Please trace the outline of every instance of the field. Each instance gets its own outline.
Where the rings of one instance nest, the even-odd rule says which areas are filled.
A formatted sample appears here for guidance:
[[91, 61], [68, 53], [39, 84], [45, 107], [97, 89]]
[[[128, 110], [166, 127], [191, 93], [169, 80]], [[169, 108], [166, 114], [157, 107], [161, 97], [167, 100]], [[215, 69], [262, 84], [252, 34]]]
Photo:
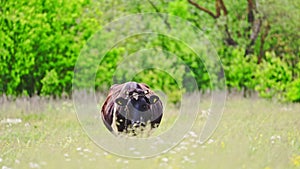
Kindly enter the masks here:
[[[181, 143], [166, 153], [152, 158], [146, 158], [141, 160], [121, 157], [106, 152], [97, 146], [86, 134], [79, 123], [75, 112], [72, 100], [64, 99], [60, 100], [35, 98], [30, 99], [20, 98], [14, 101], [9, 101], [3, 96], [0, 101], [0, 168], [4, 169], [11, 168], [17, 169], [28, 168], [106, 168], [137, 168], [154, 169], [158, 168], [171, 169], [187, 168], [192, 169], [243, 169], [277, 169], [300, 168], [300, 104], [285, 104], [256, 98], [246, 99], [236, 96], [228, 96], [225, 109], [221, 122], [212, 137], [204, 145], [197, 142], [200, 130], [205, 118], [205, 113], [199, 114], [194, 126]], [[172, 110], [167, 110], [163, 123], [172, 124]], [[202, 112], [206, 112], [209, 107], [209, 100], [202, 99]]]

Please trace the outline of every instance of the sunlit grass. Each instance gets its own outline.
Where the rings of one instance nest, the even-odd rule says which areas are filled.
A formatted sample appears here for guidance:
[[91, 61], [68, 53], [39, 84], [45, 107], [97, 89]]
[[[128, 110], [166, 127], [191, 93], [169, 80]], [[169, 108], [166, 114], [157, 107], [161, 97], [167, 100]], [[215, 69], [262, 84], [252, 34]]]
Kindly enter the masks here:
[[[199, 136], [205, 117], [200, 114], [192, 130], [185, 135], [185, 139], [173, 149], [162, 155], [152, 158], [140, 160], [119, 157], [104, 151], [94, 144], [85, 133], [78, 122], [72, 101], [67, 99], [59, 101], [34, 98], [37, 100], [18, 99], [17, 101], [5, 101], [2, 99], [0, 110], [0, 168], [144, 168], [148, 169], [159, 168], [193, 168], [197, 169], [202, 168], [208, 169], [223, 168], [247, 168], [269, 169], [277, 168], [281, 169], [286, 168], [300, 168], [300, 104], [281, 104], [259, 99], [245, 99], [237, 97], [233, 98], [229, 97], [222, 120], [213, 136], [204, 145], [198, 142]], [[177, 116], [172, 116], [172, 110], [167, 110], [161, 125], [155, 133], [159, 133], [166, 130], [174, 124]], [[209, 107], [209, 100], [203, 100], [202, 107], [205, 112]], [[20, 119], [13, 123], [9, 123], [6, 119]], [[169, 109], [177, 110], [176, 105]]]

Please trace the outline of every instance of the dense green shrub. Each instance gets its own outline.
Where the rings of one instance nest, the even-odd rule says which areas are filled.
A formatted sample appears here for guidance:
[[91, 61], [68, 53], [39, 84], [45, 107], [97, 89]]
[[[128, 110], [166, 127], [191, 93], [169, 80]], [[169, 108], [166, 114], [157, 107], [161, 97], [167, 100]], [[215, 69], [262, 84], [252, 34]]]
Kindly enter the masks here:
[[259, 67], [256, 72], [256, 76], [258, 83], [256, 87], [256, 89], [262, 97], [271, 98], [275, 97], [276, 98], [280, 100], [285, 100], [285, 93], [289, 84], [291, 83], [292, 79], [292, 73], [286, 62], [284, 62], [272, 52], [272, 53], [268, 52], [267, 54], [266, 52], [266, 58], [259, 66]]
[[[282, 1], [267, 0], [261, 3], [255, 16], [257, 18], [264, 15], [261, 30], [251, 49], [251, 55], [245, 55], [245, 50], [249, 44], [249, 38], [252, 32], [247, 17], [247, 1], [224, 1], [229, 12], [227, 16], [222, 16], [217, 19], [196, 8], [184, 0], [166, 1], [131, 1], [125, 4], [123, 0], [110, 1], [76, 0], [72, 1], [58, 0], [36, 0], [8, 1], [0, 0], [0, 94], [15, 95], [51, 95], [60, 96], [64, 93], [70, 94], [72, 89], [72, 82], [77, 58], [90, 37], [107, 23], [126, 14], [142, 12], [162, 12], [181, 17], [203, 32], [199, 37], [194, 37], [194, 34], [187, 32], [179, 32], [190, 38], [200, 38], [205, 35], [215, 47], [221, 59], [225, 73], [227, 86], [230, 90], [235, 89], [239, 91], [256, 91], [263, 97], [296, 102], [300, 102], [300, 90], [299, 25], [297, 18], [299, 11], [299, 1], [292, 4], [281, 5]], [[216, 86], [212, 85], [219, 80], [220, 69], [216, 64], [206, 60], [209, 56], [202, 53], [195, 54], [185, 43], [163, 35], [136, 35], [119, 42], [100, 61], [97, 53], [81, 53], [85, 58], [76, 71], [81, 73], [82, 79], [73, 83], [77, 87], [86, 88], [92, 84], [87, 84], [92, 78], [96, 90], [105, 91], [114, 83], [119, 83], [131, 80], [148, 83], [152, 88], [166, 92], [172, 102], [176, 102], [184, 91], [193, 91], [194, 89], [190, 79], [195, 78], [199, 91], [215, 90]], [[151, 56], [145, 59], [142, 64], [150, 67], [154, 64], [164, 64], [172, 74], [160, 70], [148, 69], [136, 73], [134, 77], [129, 76], [135, 70], [130, 68], [125, 71], [116, 71], [127, 56], [133, 55], [141, 49], [154, 49], [158, 51], [163, 51], [166, 57], [156, 60], [151, 60]], [[93, 48], [105, 46], [108, 39], [114, 39], [114, 33], [97, 35], [107, 40], [97, 42]], [[199, 4], [211, 11], [215, 12], [215, 3], [204, 1]], [[224, 43], [229, 34], [236, 40], [237, 45], [229, 45]], [[99, 65], [96, 74], [88, 68]], [[173, 55], [182, 61], [172, 63]], [[162, 17], [164, 24], [172, 22], [167, 18]], [[209, 74], [209, 69], [214, 74]], [[182, 63], [188, 67], [183, 67]]]
[[59, 81], [59, 86], [53, 87], [52, 94], [59, 94], [65, 91], [68, 93], [71, 91], [71, 84], [75, 62], [80, 50], [87, 39], [94, 31], [98, 29], [97, 24], [98, 21], [92, 18], [89, 13], [84, 11], [90, 2], [89, 0], [62, 1], [56, 0], [46, 0], [42, 1], [36, 0], [25, 0], [21, 1], [1, 1], [0, 8], [1, 15], [0, 20], [1, 27], [0, 32], [0, 76], [1, 92], [10, 95], [18, 95], [23, 94], [30, 95], [44, 93], [47, 87], [48, 88], [46, 93], [50, 94], [49, 85], [53, 82], [46, 82], [48, 74], [47, 71], [53, 72], [57, 72], [57, 77]]
[[225, 70], [226, 79], [226, 83], [229, 89], [238, 89], [236, 90], [245, 92], [245, 90], [254, 90], [255, 86], [257, 82], [255, 77], [255, 73], [258, 67], [257, 62], [257, 58], [254, 56], [249, 56], [245, 57], [244, 54], [244, 50], [240, 49], [235, 48], [237, 49], [232, 49], [230, 50], [232, 51], [224, 53], [220, 53], [225, 55], [223, 60], [225, 61], [223, 65]]
[[300, 79], [297, 79], [294, 81], [289, 85], [288, 84], [286, 99], [288, 101], [296, 102], [300, 102]]
[[287, 85], [287, 90], [286, 99], [287, 101], [300, 102], [300, 63], [299, 61], [295, 70], [294, 68], [294, 72], [295, 80], [291, 82], [291, 83]]
[[57, 72], [56, 73], [55, 69], [51, 69], [53, 70], [47, 71], [45, 76], [41, 81], [42, 84], [41, 95], [47, 95], [45, 96], [52, 95], [57, 96], [61, 94], [61, 88], [60, 90], [61, 85], [59, 84], [60, 80], [59, 80]]

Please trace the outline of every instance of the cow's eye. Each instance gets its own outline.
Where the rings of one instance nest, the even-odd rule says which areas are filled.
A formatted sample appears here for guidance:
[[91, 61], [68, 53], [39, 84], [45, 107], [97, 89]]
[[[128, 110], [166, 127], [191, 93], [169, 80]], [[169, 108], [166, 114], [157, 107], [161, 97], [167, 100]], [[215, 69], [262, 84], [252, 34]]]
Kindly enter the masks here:
[[127, 99], [125, 99], [121, 97], [118, 98], [114, 101], [120, 106], [125, 106], [127, 103]]
[[149, 99], [150, 103], [151, 104], [155, 104], [159, 99], [159, 97], [155, 95], [152, 95], [152, 97], [151, 95]]
[[150, 92], [147, 90], [143, 92], [145, 93], [143, 94], [148, 94]]

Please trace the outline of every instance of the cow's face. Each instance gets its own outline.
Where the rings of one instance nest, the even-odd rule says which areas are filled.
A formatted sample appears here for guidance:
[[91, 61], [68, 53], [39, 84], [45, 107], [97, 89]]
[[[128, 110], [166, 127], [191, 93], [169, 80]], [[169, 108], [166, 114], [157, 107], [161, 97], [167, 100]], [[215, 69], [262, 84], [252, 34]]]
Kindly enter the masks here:
[[158, 117], [153, 117], [153, 113], [150, 112], [150, 109], [151, 105], [157, 103], [158, 100], [159, 102], [159, 97], [155, 95], [153, 95], [149, 96], [149, 92], [148, 90], [136, 89], [132, 89], [134, 90], [127, 91], [125, 92], [126, 96], [125, 98], [123, 97], [118, 97], [115, 101], [115, 103], [119, 105], [121, 109], [119, 113], [128, 120], [131, 121], [131, 125], [135, 127], [141, 126], [145, 126], [146, 122], [152, 121]]

